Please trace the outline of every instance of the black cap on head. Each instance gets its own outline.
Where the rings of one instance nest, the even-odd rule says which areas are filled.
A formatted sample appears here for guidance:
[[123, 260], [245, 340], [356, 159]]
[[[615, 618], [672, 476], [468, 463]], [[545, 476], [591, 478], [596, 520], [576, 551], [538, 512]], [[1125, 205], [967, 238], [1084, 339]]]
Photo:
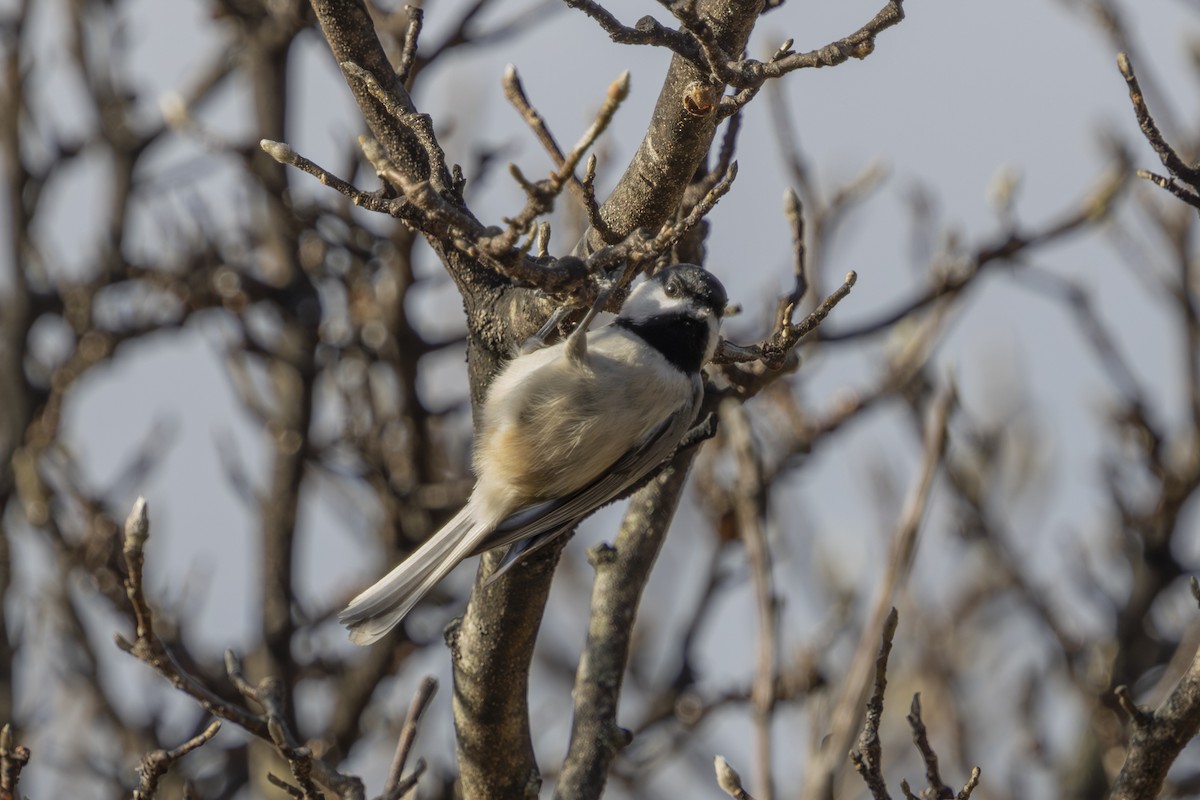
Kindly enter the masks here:
[[722, 283], [711, 273], [702, 267], [694, 264], [676, 264], [661, 270], [653, 276], [653, 280], [660, 282], [665, 287], [673, 287], [678, 291], [696, 299], [711, 309], [718, 318], [722, 316], [728, 303], [728, 295]]

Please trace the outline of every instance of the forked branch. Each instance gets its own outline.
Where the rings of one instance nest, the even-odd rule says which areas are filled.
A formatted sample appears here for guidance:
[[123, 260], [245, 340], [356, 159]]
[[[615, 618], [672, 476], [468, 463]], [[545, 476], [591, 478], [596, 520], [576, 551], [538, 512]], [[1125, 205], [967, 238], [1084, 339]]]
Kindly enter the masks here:
[[304, 797], [315, 797], [320, 794], [311, 783], [315, 781], [331, 789], [344, 800], [362, 800], [366, 795], [359, 778], [343, 774], [295, 743], [295, 739], [283, 723], [278, 683], [269, 679], [256, 687], [251, 686], [241, 677], [240, 665], [231, 653], [227, 654], [227, 665], [230, 678], [243, 694], [263, 706], [266, 714], [260, 715], [225, 700], [204, 684], [202, 680], [186, 671], [154, 631], [153, 616], [143, 589], [144, 548], [150, 533], [147, 503], [139, 497], [125, 523], [123, 551], [127, 572], [125, 587], [135, 625], [136, 639], [131, 643], [119, 634], [115, 637], [118, 647], [147, 664], [166, 679], [176, 688], [192, 697], [214, 716], [234, 723], [253, 735], [276, 745], [292, 767], [295, 777], [311, 789]]
[[[1136, 118], [1146, 140], [1158, 155], [1169, 176], [1164, 176], [1145, 170], [1138, 170], [1136, 175], [1159, 186], [1193, 207], [1200, 209], [1200, 168], [1185, 162], [1175, 149], [1167, 142], [1149, 110], [1130, 59], [1124, 52], [1118, 54], [1118, 67], [1126, 82]], [[1176, 181], [1182, 181], [1186, 186], [1182, 186]]]

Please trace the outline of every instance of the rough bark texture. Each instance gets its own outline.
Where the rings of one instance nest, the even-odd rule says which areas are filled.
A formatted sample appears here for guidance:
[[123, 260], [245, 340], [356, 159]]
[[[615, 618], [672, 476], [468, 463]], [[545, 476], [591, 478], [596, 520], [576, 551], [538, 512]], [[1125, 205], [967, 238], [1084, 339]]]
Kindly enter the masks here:
[[[325, 37], [339, 65], [349, 62], [357, 65], [372, 75], [409, 111], [415, 108], [404, 86], [398, 79], [375, 32], [371, 17], [361, 0], [314, 0], [312, 4]], [[347, 82], [372, 134], [383, 146], [394, 163], [407, 173], [421, 179], [429, 176], [429, 164], [419, 144], [360, 83], [348, 77]]]
[[494, 567], [499, 554], [487, 554], [480, 565], [480, 576], [462, 620], [447, 633], [454, 664], [454, 688], [453, 701], [458, 759], [463, 796], [470, 798], [537, 798], [542, 781], [534, 758], [528, 711], [528, 675], [537, 633], [553, 573], [566, 538], [564, 537], [510, 572], [520, 573], [521, 580], [498, 580], [486, 586], [479, 585]]
[[[689, 88], [696, 83], [709, 83], [711, 79], [685, 58], [675, 54], [666, 75], [647, 132], [625, 173], [601, 207], [601, 214], [615, 234], [623, 236], [641, 227], [658, 225], [675, 214], [684, 192], [709, 152], [718, 121], [715, 112], [699, 116], [688, 110], [684, 100]], [[700, 16], [708, 19], [716, 40], [727, 53], [742, 54], [763, 6], [762, 0], [712, 0], [697, 4]], [[593, 231], [593, 246], [600, 246]]]
[[1151, 713], [1135, 708], [1130, 703], [1128, 709], [1133, 713], [1132, 730], [1124, 764], [1112, 786], [1109, 800], [1154, 800], [1162, 792], [1168, 771], [1185, 746], [1200, 732], [1200, 652], [1196, 653], [1188, 669], [1165, 700]]

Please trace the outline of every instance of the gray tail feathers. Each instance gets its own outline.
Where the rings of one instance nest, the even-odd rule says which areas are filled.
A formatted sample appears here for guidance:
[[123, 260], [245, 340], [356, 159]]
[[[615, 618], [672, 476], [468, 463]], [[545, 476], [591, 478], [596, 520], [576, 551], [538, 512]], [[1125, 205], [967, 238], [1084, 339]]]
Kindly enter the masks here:
[[489, 534], [493, 525], [474, 521], [471, 502], [417, 550], [384, 577], [354, 598], [337, 618], [349, 628], [351, 641], [358, 645], [368, 645], [377, 641], [398, 624], [417, 602], [477, 547], [480, 541]]

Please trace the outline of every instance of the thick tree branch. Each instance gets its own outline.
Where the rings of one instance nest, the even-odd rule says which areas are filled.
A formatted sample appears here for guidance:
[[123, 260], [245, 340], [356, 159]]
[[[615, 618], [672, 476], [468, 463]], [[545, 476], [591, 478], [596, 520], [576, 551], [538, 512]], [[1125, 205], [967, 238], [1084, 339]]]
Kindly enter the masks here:
[[[372, 92], [370, 84], [348, 69], [348, 65], [353, 65], [372, 78], [376, 87], [394, 100], [398, 108], [407, 113], [415, 113], [416, 109], [403, 84], [393, 69], [375, 33], [370, 15], [361, 0], [312, 0], [311, 4], [337, 63], [341, 65], [348, 84], [374, 138], [382, 143], [393, 162], [414, 182], [431, 179], [431, 167], [425, 147]], [[442, 176], [447, 183], [449, 176]]]
[[[600, 210], [612, 232], [622, 237], [641, 227], [657, 227], [674, 214], [689, 183], [709, 151], [718, 120], [715, 105], [706, 113], [696, 114], [687, 100], [697, 84], [709, 84], [711, 79], [691, 60], [678, 54], [672, 59], [645, 136], [632, 161]], [[696, 4], [696, 14], [708, 20], [714, 40], [728, 52], [742, 52], [762, 6], [761, 0], [710, 0]], [[597, 232], [589, 232], [589, 245], [593, 249], [604, 245]]]
[[617, 725], [616, 715], [640, 599], [679, 502], [695, 450], [678, 453], [673, 462], [634, 496], [613, 545], [601, 545], [589, 552], [589, 559], [597, 572], [593, 588], [587, 640], [576, 671], [574, 715], [568, 750], [554, 795], [561, 800], [582, 800], [601, 796], [613, 758], [631, 741], [631, 733]]
[[[526, 699], [530, 654], [560, 547], [551, 546], [524, 565], [485, 587], [478, 581], [460, 628], [452, 639], [455, 669], [455, 712], [460, 766], [467, 795], [517, 797], [536, 792], [539, 781], [529, 742], [528, 713]], [[610, 230], [623, 238], [643, 227], [657, 230], [676, 215], [683, 194], [709, 150], [716, 127], [715, 114], [697, 118], [683, 105], [688, 86], [703, 77], [688, 60], [676, 56], [668, 70], [650, 126], [637, 154], [600, 211]], [[717, 11], [721, 18], [712, 20], [715, 36], [728, 51], [741, 52], [761, 9], [761, 0], [708, 0], [697, 5], [702, 16]], [[593, 739], [581, 733], [579, 747], [596, 748], [590, 758], [577, 757], [574, 769], [603, 775], [614, 751], [611, 740]], [[472, 365], [473, 396], [479, 400], [491, 376]], [[614, 722], [599, 713], [593, 733], [606, 736]], [[480, 577], [486, 579], [495, 565], [494, 558], [485, 556]], [[588, 240], [595, 249], [606, 244], [598, 231], [591, 231]], [[496, 361], [480, 362], [495, 370]]]
[[[561, 537], [494, 582], [485, 581], [502, 557], [497, 553], [485, 554], [464, 616], [446, 631], [454, 668], [454, 690], [453, 697], [458, 763], [464, 796], [486, 798], [537, 798], [541, 783], [533, 752], [527, 703], [528, 677], [537, 631], [559, 554], [569, 537]], [[506, 579], [515, 574], [519, 580]]]

